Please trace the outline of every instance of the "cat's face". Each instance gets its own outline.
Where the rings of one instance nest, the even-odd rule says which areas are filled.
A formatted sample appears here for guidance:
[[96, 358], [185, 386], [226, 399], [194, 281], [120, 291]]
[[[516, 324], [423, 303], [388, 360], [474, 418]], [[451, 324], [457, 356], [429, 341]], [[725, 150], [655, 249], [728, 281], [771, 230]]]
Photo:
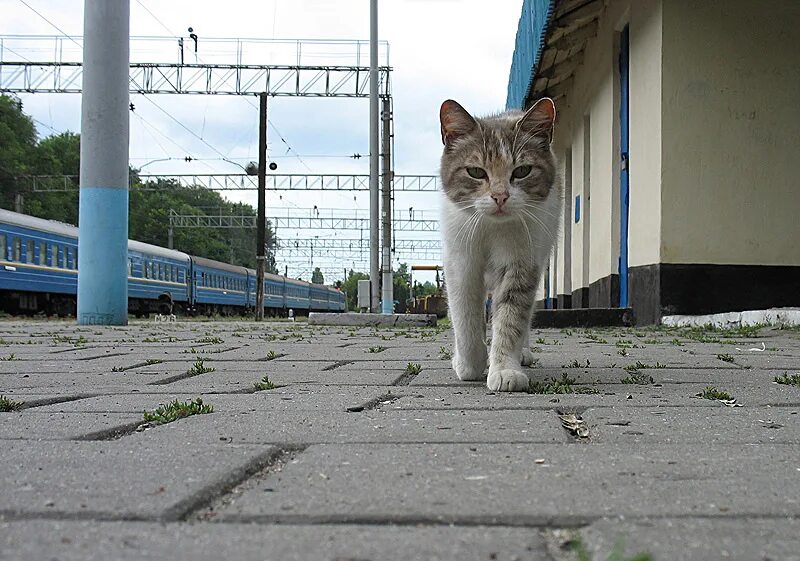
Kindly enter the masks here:
[[535, 210], [536, 206], [550, 194], [555, 176], [555, 164], [550, 145], [555, 114], [554, 103], [548, 98], [542, 98], [528, 112], [512, 111], [483, 118], [474, 118], [455, 101], [444, 101], [440, 111], [442, 139], [445, 146], [441, 162], [441, 171], [445, 195], [465, 212], [478, 212], [495, 220], [517, 219]]

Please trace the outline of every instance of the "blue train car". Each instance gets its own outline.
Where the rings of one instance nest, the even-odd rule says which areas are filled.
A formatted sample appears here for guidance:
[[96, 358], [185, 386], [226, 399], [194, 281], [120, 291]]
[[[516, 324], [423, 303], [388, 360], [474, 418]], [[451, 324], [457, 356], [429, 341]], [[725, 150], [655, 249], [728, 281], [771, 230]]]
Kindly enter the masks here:
[[50, 314], [67, 315], [75, 313], [77, 288], [77, 263], [78, 259], [77, 228], [66, 224], [37, 218], [0, 209], [0, 304], [7, 311], [14, 313], [32, 313], [42, 310]]
[[239, 313], [249, 308], [248, 281], [248, 270], [244, 267], [232, 265], [213, 260], [191, 256], [192, 267], [191, 271], [190, 296], [193, 310], [202, 313], [210, 314], [217, 313], [225, 315]]
[[264, 307], [274, 314], [282, 313], [287, 308], [285, 295], [286, 283], [286, 278], [279, 275], [267, 273], [264, 280]]
[[327, 311], [334, 312], [344, 312], [346, 306], [344, 293], [337, 289], [332, 287], [325, 287], [328, 293], [328, 302]]
[[328, 304], [329, 294], [326, 286], [319, 284], [311, 284], [309, 288], [310, 300], [309, 309], [312, 311], [328, 311]]
[[190, 255], [184, 253], [136, 241], [130, 240], [128, 244], [128, 283], [129, 311], [138, 316], [145, 315], [153, 310], [163, 314], [169, 314], [176, 310], [185, 310], [189, 308], [189, 282], [191, 267]]
[[286, 302], [287, 308], [291, 308], [297, 313], [298, 311], [307, 312], [310, 306], [310, 284], [306, 282], [294, 279], [286, 278]]

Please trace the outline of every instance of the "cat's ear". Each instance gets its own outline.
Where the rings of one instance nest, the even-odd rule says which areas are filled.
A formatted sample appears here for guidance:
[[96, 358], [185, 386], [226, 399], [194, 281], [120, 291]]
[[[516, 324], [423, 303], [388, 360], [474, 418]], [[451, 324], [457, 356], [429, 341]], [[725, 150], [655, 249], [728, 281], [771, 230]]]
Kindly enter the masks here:
[[553, 128], [556, 116], [556, 111], [554, 103], [552, 99], [545, 97], [537, 101], [523, 116], [517, 125], [523, 130], [534, 136], [542, 136], [547, 138], [548, 142], [552, 141]]
[[440, 109], [440, 118], [442, 141], [445, 146], [449, 146], [452, 142], [473, 130], [477, 124], [470, 114], [459, 104], [452, 100], [446, 100], [442, 105]]

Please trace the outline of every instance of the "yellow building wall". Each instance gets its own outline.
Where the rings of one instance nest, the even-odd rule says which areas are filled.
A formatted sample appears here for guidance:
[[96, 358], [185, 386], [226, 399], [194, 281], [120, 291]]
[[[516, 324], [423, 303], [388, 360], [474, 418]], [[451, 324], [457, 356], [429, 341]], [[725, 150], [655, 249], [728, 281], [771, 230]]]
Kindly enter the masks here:
[[671, 263], [794, 265], [800, 264], [800, 107], [800, 5], [797, 0], [668, 0], [663, 7], [663, 130], [662, 262]]

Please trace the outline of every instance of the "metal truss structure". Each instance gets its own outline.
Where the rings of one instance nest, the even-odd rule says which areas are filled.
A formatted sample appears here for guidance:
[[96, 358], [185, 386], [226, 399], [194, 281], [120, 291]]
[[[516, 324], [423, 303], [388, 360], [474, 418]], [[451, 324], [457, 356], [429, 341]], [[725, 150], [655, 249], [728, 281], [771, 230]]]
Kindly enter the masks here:
[[[273, 98], [286, 96], [364, 98], [369, 96], [369, 73], [367, 67], [333, 66], [250, 65], [214, 64], [130, 63], [130, 92], [141, 94], [166, 94], [249, 95], [256, 96], [264, 92]], [[81, 93], [82, 63], [34, 62], [2, 62], [3, 71], [0, 75], [0, 91], [12, 93]], [[380, 67], [379, 72], [379, 96], [390, 97], [389, 67]]]
[[[340, 250], [344, 249], [356, 251], [368, 249], [368, 241], [359, 239], [319, 238], [300, 238], [296, 239], [277, 239], [278, 250], [289, 249], [307, 249], [311, 248], [316, 249], [335, 249]], [[438, 239], [398, 239], [393, 241], [394, 250], [423, 251], [441, 251], [441, 241]]]
[[[144, 94], [258, 95], [266, 92], [269, 96], [366, 98], [369, 94], [369, 65], [362, 62], [363, 41], [267, 41], [227, 39], [204, 39], [203, 44], [210, 43], [216, 48], [229, 51], [225, 58], [228, 62], [198, 61], [185, 63], [183, 39], [162, 37], [131, 38], [130, 92]], [[20, 93], [80, 93], [82, 85], [82, 37], [36, 36], [0, 35], [0, 91]], [[388, 45], [384, 44], [387, 64], [378, 68], [379, 97], [391, 97], [390, 78], [391, 69], [388, 65]], [[328, 49], [334, 50], [337, 64], [322, 64], [326, 59], [319, 53]], [[149, 58], [164, 58], [162, 51], [169, 52], [165, 60], [134, 61], [138, 51], [146, 52]], [[37, 56], [44, 51], [52, 61], [31, 60], [25, 55]], [[254, 63], [266, 59], [283, 62], [274, 64]], [[174, 52], [171, 47], [176, 40], [180, 50]]]
[[[267, 217], [273, 228], [286, 228], [300, 230], [369, 230], [370, 222], [367, 218], [327, 217]], [[169, 228], [210, 228], [237, 229], [256, 228], [256, 217], [252, 215], [181, 215], [171, 209], [169, 215]], [[439, 232], [439, 220], [411, 219], [394, 220], [393, 227], [396, 231]]]
[[[368, 260], [368, 247], [349, 249], [321, 248], [314, 247], [308, 248], [296, 248], [289, 246], [285, 246], [274, 250], [276, 261], [283, 261], [287, 258], [294, 257], [313, 259], [317, 257], [334, 259], [345, 262], [349, 260], [364, 261]], [[392, 250], [393, 259], [405, 259], [412, 258], [422, 260], [441, 260], [441, 252], [438, 250], [425, 250], [404, 248]]]
[[[266, 176], [266, 191], [369, 191], [369, 175], [318, 174], [271, 174]], [[258, 176], [243, 174], [198, 174], [150, 175], [144, 174], [137, 176], [142, 185], [136, 185], [136, 189], [146, 191], [155, 191], [163, 189], [155, 183], [166, 181], [188, 188], [200, 186], [213, 191], [256, 191], [258, 187]], [[55, 192], [74, 191], [78, 189], [79, 177], [67, 175], [39, 175], [25, 177], [34, 192]], [[438, 190], [440, 178], [434, 175], [393, 175], [392, 181], [393, 191], [433, 192]]]

